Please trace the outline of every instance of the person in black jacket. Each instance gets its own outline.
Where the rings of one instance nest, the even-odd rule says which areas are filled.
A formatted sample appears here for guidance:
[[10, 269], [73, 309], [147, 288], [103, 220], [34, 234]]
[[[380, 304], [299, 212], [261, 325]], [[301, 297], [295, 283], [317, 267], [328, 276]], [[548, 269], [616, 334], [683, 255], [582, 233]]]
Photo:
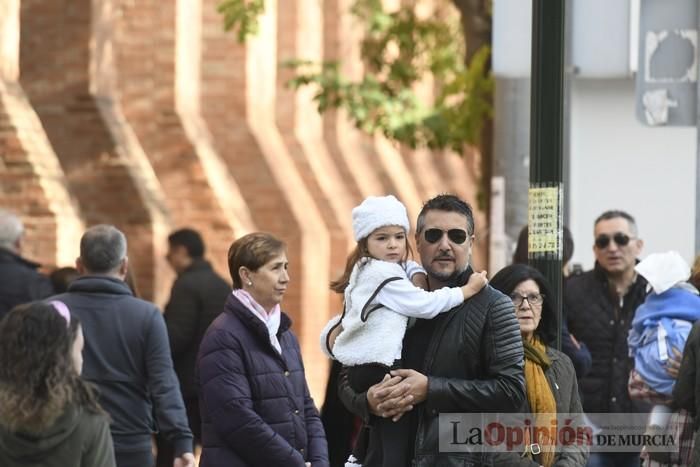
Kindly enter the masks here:
[[[511, 299], [487, 285], [467, 302], [430, 320], [419, 320], [406, 333], [402, 356], [404, 369], [392, 371], [383, 382], [373, 386], [365, 393], [355, 393], [349, 386], [346, 373], [341, 373], [339, 395], [346, 406], [368, 424], [368, 445], [362, 464], [366, 467], [385, 465], [423, 467], [434, 466], [493, 465], [492, 455], [485, 452], [444, 452], [439, 449], [439, 414], [454, 412], [517, 412], [525, 401], [524, 372], [524, 354], [520, 330]], [[422, 265], [427, 272], [429, 289], [465, 285], [473, 271], [469, 265], [474, 234], [474, 222], [471, 206], [454, 195], [440, 195], [426, 202], [419, 214], [416, 231], [416, 242]], [[373, 417], [395, 418], [409, 415], [411, 426], [410, 434], [405, 441], [404, 452], [385, 453], [371, 427]]]
[[[168, 332], [174, 368], [178, 377], [188, 417], [190, 428], [193, 434], [195, 443], [201, 443], [201, 421], [195, 375], [196, 358], [202, 338], [210, 324], [223, 310], [224, 304], [231, 291], [231, 286], [215, 272], [209, 262], [204, 259], [205, 246], [199, 232], [185, 227], [172, 233], [168, 237], [169, 246], [166, 258], [178, 276], [173, 284], [169, 301], [165, 308], [164, 316]], [[161, 436], [157, 436], [158, 453], [156, 463], [158, 467], [172, 467], [174, 455], [171, 445]]]
[[[631, 399], [628, 392], [628, 379], [634, 363], [628, 352], [627, 338], [637, 307], [645, 301], [647, 280], [637, 274], [634, 268], [643, 247], [643, 241], [639, 238], [634, 218], [623, 210], [605, 211], [594, 223], [594, 250], [596, 261], [594, 269], [572, 277], [566, 283], [563, 296], [570, 332], [589, 347], [593, 361], [591, 371], [579, 381], [584, 411], [588, 413], [641, 413], [650, 411], [649, 404]], [[588, 466], [639, 466], [639, 453], [607, 453], [593, 452], [589, 459]]]
[[151, 439], [157, 423], [161, 432], [174, 446], [176, 457], [173, 467], [195, 467], [191, 432], [188, 426], [185, 409], [172, 363], [166, 328], [162, 315], [154, 304], [134, 297], [124, 280], [128, 266], [127, 242], [123, 233], [111, 225], [97, 225], [87, 230], [81, 238], [77, 268], [82, 275], [70, 284], [68, 292], [53, 298], [66, 304], [72, 312], [80, 318], [85, 338], [83, 377], [99, 387], [100, 403], [112, 418], [111, 428], [117, 467], [152, 467]]
[[0, 319], [14, 306], [48, 297], [54, 293], [50, 280], [37, 271], [39, 265], [20, 256], [24, 228], [20, 219], [14, 214], [9, 211], [0, 209]]

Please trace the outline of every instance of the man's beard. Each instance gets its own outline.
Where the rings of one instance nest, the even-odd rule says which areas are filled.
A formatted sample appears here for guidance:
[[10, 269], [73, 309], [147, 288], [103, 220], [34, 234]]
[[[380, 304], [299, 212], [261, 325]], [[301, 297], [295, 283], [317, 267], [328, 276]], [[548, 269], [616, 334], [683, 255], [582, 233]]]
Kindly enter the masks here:
[[448, 287], [460, 287], [466, 284], [470, 275], [473, 271], [468, 262], [463, 269], [456, 269], [453, 272], [448, 274], [434, 271], [428, 268], [426, 270], [429, 277], [444, 284]]

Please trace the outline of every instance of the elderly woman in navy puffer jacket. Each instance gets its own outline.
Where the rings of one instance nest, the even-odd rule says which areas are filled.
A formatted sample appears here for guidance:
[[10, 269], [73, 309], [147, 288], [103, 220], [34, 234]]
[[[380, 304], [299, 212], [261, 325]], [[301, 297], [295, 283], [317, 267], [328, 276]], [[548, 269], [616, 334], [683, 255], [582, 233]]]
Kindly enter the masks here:
[[280, 309], [279, 305], [289, 282], [285, 244], [269, 234], [255, 233], [244, 236], [233, 243], [229, 251], [228, 260], [234, 288], [225, 305], [224, 311], [210, 326], [201, 344], [197, 363], [202, 425], [203, 450], [200, 467], [285, 466], [329, 466], [325, 432], [308, 389], [298, 342], [290, 329], [291, 321]]

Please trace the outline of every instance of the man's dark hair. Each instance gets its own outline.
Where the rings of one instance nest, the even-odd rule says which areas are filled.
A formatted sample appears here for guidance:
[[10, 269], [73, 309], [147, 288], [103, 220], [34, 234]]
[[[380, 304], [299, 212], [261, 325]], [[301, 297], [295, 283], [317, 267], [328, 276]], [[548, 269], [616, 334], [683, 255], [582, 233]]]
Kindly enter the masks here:
[[636, 222], [633, 216], [626, 212], [621, 210], [608, 210], [603, 213], [595, 219], [594, 226], [595, 226], [600, 222], [605, 220], [609, 220], [617, 218], [623, 218], [627, 220], [630, 226], [631, 231], [635, 235], [637, 235], [637, 227]]
[[[520, 232], [516, 246], [516, 249], [513, 255], [512, 262], [514, 264], [528, 264], [528, 226], [524, 226]], [[562, 264], [567, 264], [572, 258], [574, 250], [574, 244], [571, 232], [566, 226], [562, 226], [563, 253]]]
[[474, 221], [472, 208], [469, 204], [453, 194], [440, 194], [427, 201], [423, 206], [418, 216], [416, 230], [419, 235], [425, 226], [425, 217], [428, 211], [435, 210], [450, 212], [456, 212], [463, 215], [467, 218], [468, 234], [473, 236], [474, 232]]
[[70, 284], [81, 275], [75, 267], [63, 267], [55, 270], [50, 273], [49, 278], [53, 286], [55, 294], [59, 294], [67, 292]]
[[126, 238], [122, 232], [112, 225], [106, 225], [102, 224], [89, 228], [82, 236], [80, 244], [80, 258], [84, 266], [89, 272], [98, 274], [115, 272], [127, 255], [127, 243]]
[[175, 231], [168, 236], [168, 241], [171, 246], [180, 246], [184, 247], [191, 258], [200, 258], [204, 256], [205, 246], [201, 236], [197, 231], [189, 228], [184, 228]]

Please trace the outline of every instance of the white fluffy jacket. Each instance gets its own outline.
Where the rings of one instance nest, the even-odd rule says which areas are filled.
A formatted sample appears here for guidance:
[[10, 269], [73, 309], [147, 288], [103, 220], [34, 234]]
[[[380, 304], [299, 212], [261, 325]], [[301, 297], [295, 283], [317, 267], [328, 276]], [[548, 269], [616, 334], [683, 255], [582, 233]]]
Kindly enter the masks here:
[[[430, 292], [418, 288], [409, 281], [406, 272], [400, 264], [371, 259], [363, 259], [354, 266], [345, 293], [345, 316], [335, 316], [326, 326], [321, 335], [321, 347], [328, 356], [336, 359], [344, 365], [349, 366], [371, 363], [379, 363], [390, 366], [401, 357], [402, 343], [409, 317], [429, 319], [462, 303], [463, 295], [460, 288], [446, 288]], [[331, 353], [326, 344], [327, 335], [342, 317], [343, 330], [336, 339]], [[397, 279], [387, 283], [372, 300], [368, 302], [382, 282], [390, 278]], [[366, 321], [363, 321], [362, 310], [374, 310], [365, 315]]]

